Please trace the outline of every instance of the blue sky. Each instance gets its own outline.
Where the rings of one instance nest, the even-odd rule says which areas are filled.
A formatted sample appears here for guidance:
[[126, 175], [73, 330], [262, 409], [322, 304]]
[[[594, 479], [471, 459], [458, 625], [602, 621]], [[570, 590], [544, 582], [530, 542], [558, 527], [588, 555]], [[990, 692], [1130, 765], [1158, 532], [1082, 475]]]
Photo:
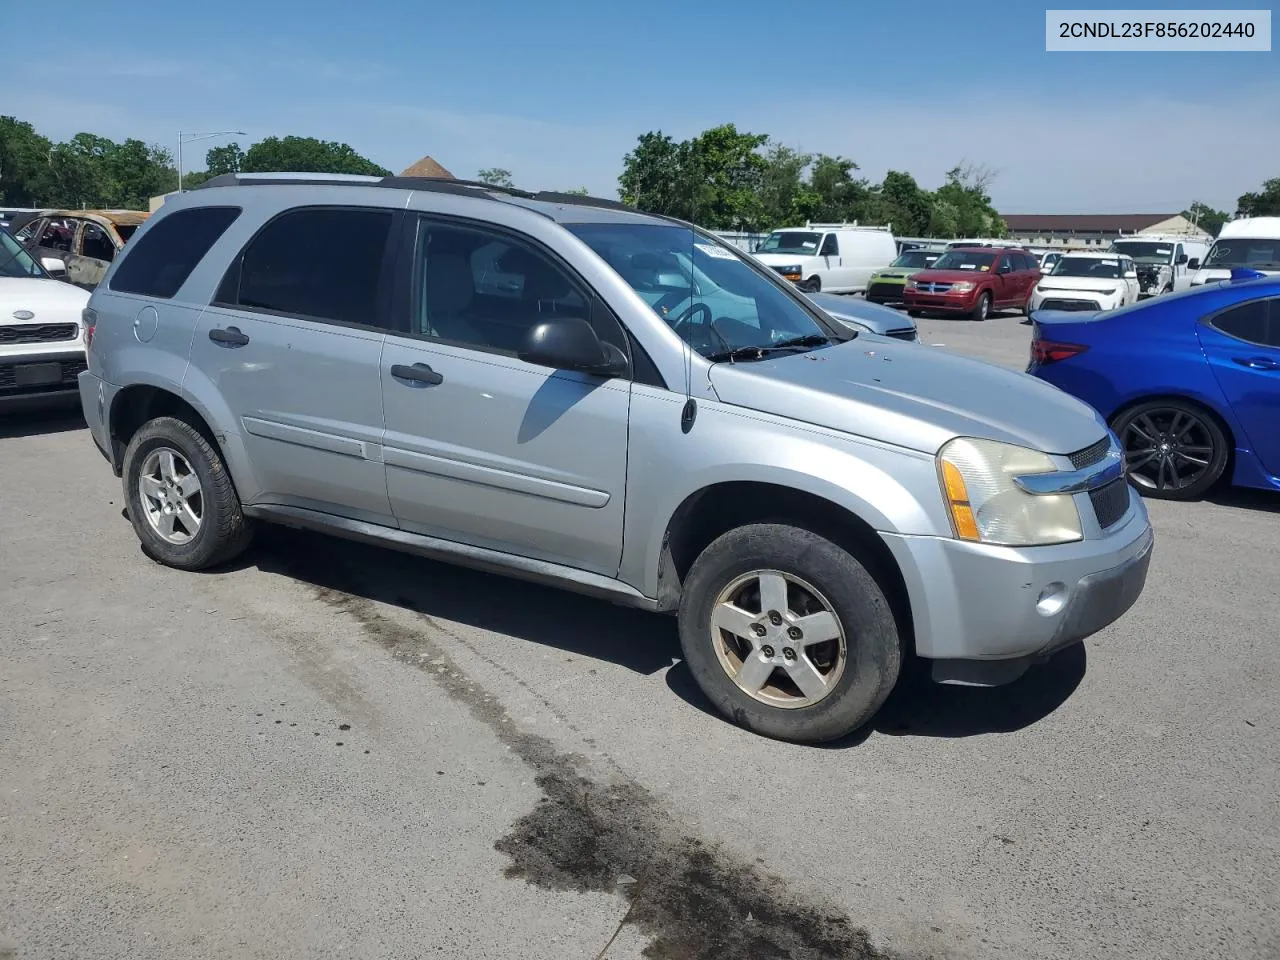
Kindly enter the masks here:
[[[930, 188], [959, 160], [986, 165], [998, 172], [991, 191], [1002, 212], [1158, 212], [1178, 210], [1196, 198], [1230, 210], [1239, 194], [1280, 173], [1280, 53], [1086, 54], [1044, 52], [1044, 5], [929, 3], [758, 4], [720, 0], [645, 0], [639, 3], [492, 0], [476, 5], [387, 0], [364, 4], [326, 0], [231, 0], [163, 9], [155, 0], [59, 0], [56, 29], [42, 4], [4, 2], [0, 24], [13, 67], [0, 112], [16, 114], [57, 139], [85, 129], [118, 139], [133, 136], [173, 147], [178, 131], [246, 130], [242, 143], [289, 133], [343, 141], [396, 172], [428, 152], [461, 178], [489, 165], [509, 168], [521, 186], [555, 189], [581, 186], [614, 197], [622, 158], [642, 132], [658, 128], [679, 138], [727, 121], [798, 148], [850, 156], [875, 180], [887, 169], [905, 169]], [[188, 166], [202, 166], [205, 143], [187, 146]]]

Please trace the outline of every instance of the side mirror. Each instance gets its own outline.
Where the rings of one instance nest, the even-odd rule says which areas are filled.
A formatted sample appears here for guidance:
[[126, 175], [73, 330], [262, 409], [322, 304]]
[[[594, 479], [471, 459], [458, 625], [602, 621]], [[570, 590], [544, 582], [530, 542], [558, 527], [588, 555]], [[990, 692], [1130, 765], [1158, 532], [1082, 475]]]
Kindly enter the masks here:
[[1175, 265], [1183, 265], [1188, 264], [1188, 257], [1185, 253], [1176, 258]]
[[1186, 265], [1188, 270], [1196, 270], [1200, 269], [1200, 262], [1199, 258], [1191, 258]]
[[527, 333], [523, 344], [517, 355], [523, 361], [560, 370], [573, 370], [605, 377], [616, 377], [626, 372], [627, 362], [625, 355], [615, 346], [601, 341], [587, 321], [577, 318], [557, 318], [535, 324]]
[[41, 263], [45, 270], [52, 275], [57, 276], [66, 273], [66, 268], [65, 263], [62, 259], [50, 257], [42, 257]]

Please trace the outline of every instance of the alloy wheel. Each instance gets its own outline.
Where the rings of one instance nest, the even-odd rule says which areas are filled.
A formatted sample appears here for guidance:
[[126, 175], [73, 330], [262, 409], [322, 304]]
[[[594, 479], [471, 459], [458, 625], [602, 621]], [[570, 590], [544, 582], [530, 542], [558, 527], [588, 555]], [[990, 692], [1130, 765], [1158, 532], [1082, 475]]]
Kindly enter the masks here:
[[795, 576], [775, 570], [757, 570], [733, 579], [717, 596], [711, 615], [711, 639], [720, 665], [739, 688], [753, 698], [772, 706], [792, 709], [812, 706], [827, 697], [841, 680], [848, 659], [845, 633], [831, 603], [812, 585]]
[[199, 478], [189, 462], [182, 454], [171, 448], [161, 447], [149, 452], [139, 472], [138, 485], [139, 500], [148, 523], [155, 533], [168, 543], [178, 545], [189, 543], [199, 532], [204, 516], [203, 492]]
[[1139, 487], [1160, 491], [1184, 489], [1198, 482], [1210, 468], [1214, 452], [1212, 435], [1202, 420], [1190, 412], [1180, 409], [1155, 409], [1139, 415], [1126, 426], [1122, 437], [1129, 476]]

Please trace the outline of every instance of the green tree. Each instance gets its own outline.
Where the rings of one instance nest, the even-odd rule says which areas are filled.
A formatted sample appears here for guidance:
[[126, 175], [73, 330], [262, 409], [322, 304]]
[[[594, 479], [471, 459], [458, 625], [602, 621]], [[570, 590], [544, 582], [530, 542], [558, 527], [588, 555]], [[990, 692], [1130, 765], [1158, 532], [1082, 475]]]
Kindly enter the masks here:
[[18, 120], [12, 116], [0, 116], [0, 201], [6, 205], [28, 207], [41, 205], [52, 189], [49, 155], [53, 145], [47, 138], [39, 134], [30, 123]]
[[809, 191], [816, 200], [808, 218], [824, 222], [839, 222], [864, 221], [875, 219], [876, 211], [870, 186], [866, 178], [855, 178], [852, 174], [860, 168], [853, 160], [838, 156], [834, 157], [820, 154], [814, 160], [808, 179]]
[[688, 218], [692, 207], [685, 193], [685, 179], [688, 148], [687, 142], [678, 143], [660, 131], [652, 131], [641, 135], [635, 148], [624, 157], [623, 170], [619, 178], [619, 196], [624, 202], [645, 212]]
[[1246, 193], [1238, 197], [1236, 216], [1243, 217], [1280, 216], [1280, 177], [1266, 180], [1262, 185], [1259, 191]]
[[588, 196], [590, 191], [584, 186], [577, 188], [560, 191], [568, 195]]
[[513, 189], [515, 185], [510, 170], [495, 167], [482, 169], [477, 172], [477, 179], [481, 182], [504, 188]]
[[1222, 225], [1229, 219], [1229, 214], [1224, 211], [1218, 210], [1200, 201], [1194, 201], [1181, 215], [1212, 235], [1216, 237]]
[[926, 233], [932, 212], [930, 195], [919, 187], [915, 179], [908, 173], [892, 170], [887, 172], [879, 188], [879, 219], [891, 225], [895, 234], [903, 236], [918, 236]]
[[240, 170], [244, 172], [312, 172], [387, 176], [390, 172], [357, 153], [349, 144], [321, 140], [308, 137], [287, 136], [282, 138], [269, 137], [250, 146], [241, 160]]
[[769, 229], [795, 225], [807, 220], [815, 207], [817, 199], [804, 179], [804, 173], [812, 161], [812, 156], [778, 143], [769, 143], [764, 153], [765, 165], [760, 174], [760, 190], [762, 227]]
[[695, 204], [690, 219], [709, 229], [756, 229], [763, 224], [763, 207], [761, 195], [762, 178], [768, 162], [758, 151], [768, 140], [768, 136], [741, 132], [732, 124], [725, 124], [705, 131], [690, 142], [687, 157], [686, 179], [694, 189]]
[[245, 154], [239, 144], [234, 142], [228, 144], [216, 146], [208, 150], [206, 154], [206, 168], [208, 177], [236, 173], [241, 170], [244, 160]]
[[[927, 229], [935, 236], [978, 236], [1001, 237], [1007, 232], [1007, 228], [991, 204], [988, 187], [995, 176], [988, 168], [962, 164], [948, 170], [944, 184], [929, 197], [931, 211]], [[944, 229], [950, 223], [951, 230]]]

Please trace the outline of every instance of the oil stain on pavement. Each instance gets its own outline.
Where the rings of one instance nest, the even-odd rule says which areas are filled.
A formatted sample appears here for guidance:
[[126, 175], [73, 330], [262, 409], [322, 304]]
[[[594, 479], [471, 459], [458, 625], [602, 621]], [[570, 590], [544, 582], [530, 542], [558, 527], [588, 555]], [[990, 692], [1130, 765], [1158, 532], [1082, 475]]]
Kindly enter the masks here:
[[[584, 776], [577, 759], [557, 749], [549, 739], [520, 730], [498, 701], [459, 669], [432, 635], [453, 636], [447, 628], [419, 613], [426, 629], [416, 629], [382, 615], [373, 601], [334, 588], [316, 587], [319, 599], [355, 618], [365, 633], [400, 661], [429, 673], [450, 697], [461, 704], [532, 769], [544, 797], [495, 847], [512, 861], [505, 874], [546, 889], [613, 893], [627, 900], [629, 908], [624, 919], [650, 939], [644, 954], [654, 960], [749, 960], [839, 958], [853, 960], [894, 960], [871, 944], [868, 935], [837, 908], [808, 900], [789, 891], [786, 883], [721, 847], [682, 833], [659, 804], [641, 785], [623, 778], [605, 784]], [[319, 582], [333, 582], [332, 572]]]

